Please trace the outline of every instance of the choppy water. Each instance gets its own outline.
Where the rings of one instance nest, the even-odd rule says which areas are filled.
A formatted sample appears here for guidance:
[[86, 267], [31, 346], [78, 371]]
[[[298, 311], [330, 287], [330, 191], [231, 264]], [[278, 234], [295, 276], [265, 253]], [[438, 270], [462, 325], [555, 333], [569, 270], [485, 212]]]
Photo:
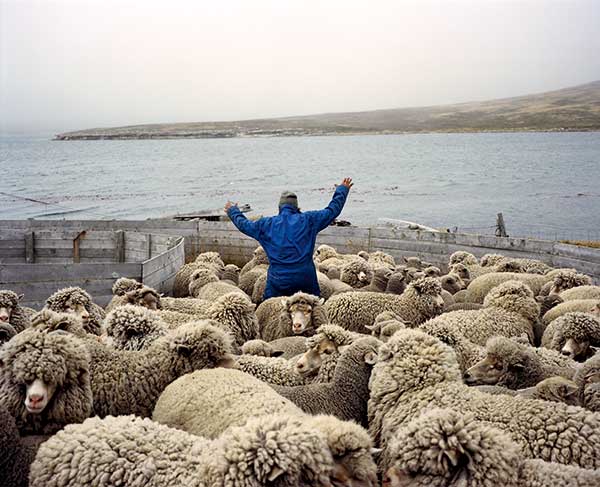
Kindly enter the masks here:
[[[284, 189], [296, 190], [303, 209], [321, 208], [327, 203], [334, 184], [349, 175], [355, 179], [355, 185], [341, 218], [356, 224], [374, 224], [379, 217], [406, 219], [437, 227], [457, 227], [461, 230], [492, 234], [496, 212], [503, 211], [509, 233], [544, 237], [600, 238], [600, 133], [497, 133], [493, 134], [450, 134], [230, 139], [110, 141], [78, 141], [62, 142], [39, 138], [0, 138], [0, 219], [45, 218], [95, 219], [99, 218], [140, 219], [196, 210], [221, 207], [227, 199], [249, 203], [261, 215], [275, 212], [279, 193]], [[30, 198], [50, 203], [45, 205], [21, 198]]]

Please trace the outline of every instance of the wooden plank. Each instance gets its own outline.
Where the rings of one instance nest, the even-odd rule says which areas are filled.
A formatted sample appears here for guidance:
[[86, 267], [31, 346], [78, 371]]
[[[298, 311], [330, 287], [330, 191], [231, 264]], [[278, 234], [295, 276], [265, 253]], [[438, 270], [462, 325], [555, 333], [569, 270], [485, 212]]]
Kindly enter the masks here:
[[[36, 249], [36, 254], [35, 252], [36, 259], [50, 257], [67, 259], [72, 262], [73, 260], [73, 249], [51, 249], [45, 248], [47, 249]], [[114, 263], [115, 252], [114, 249], [80, 249], [80, 258], [106, 258], [110, 257]]]
[[24, 249], [25, 247], [24, 240], [26, 237], [26, 235], [19, 239], [1, 240], [0, 241], [0, 253], [1, 253], [3, 249], [17, 248], [21, 248]]
[[141, 264], [136, 263], [106, 264], [93, 264], [83, 263], [78, 265], [68, 264], [17, 264], [7, 265], [0, 267], [0, 283], [44, 281], [53, 281], [84, 279], [116, 279], [119, 277], [135, 275], [141, 275]]
[[600, 263], [595, 263], [587, 261], [576, 259], [569, 257], [559, 256], [555, 256], [553, 260], [553, 266], [559, 268], [563, 267], [568, 268], [574, 268], [582, 272], [590, 275], [596, 278], [600, 278]]
[[[47, 239], [39, 240], [36, 232], [36, 248], [72, 248], [73, 241], [77, 234], [74, 235], [73, 238], [68, 237], [64, 239]], [[97, 248], [95, 249], [108, 248], [115, 249], [114, 235], [111, 239], [95, 239], [88, 237], [80, 241], [80, 248]]]
[[146, 255], [146, 260], [150, 259], [152, 256], [152, 235], [153, 234], [149, 233], [145, 235], [145, 243], [147, 248]]
[[8, 258], [13, 257], [22, 257], [24, 260], [26, 256], [25, 249], [23, 248], [12, 248], [10, 249], [4, 249], [0, 252], [0, 256], [4, 258], [4, 257]]
[[600, 249], [591, 248], [559, 243], [556, 243], [554, 247], [555, 253], [560, 256], [575, 258], [581, 260], [597, 263], [600, 263]]
[[115, 233], [115, 258], [116, 262], [125, 262], [125, 232], [121, 230], [117, 230]]
[[[24, 294], [29, 300], [38, 301], [44, 301], [56, 291], [65, 287], [80, 287], [87, 291], [94, 299], [96, 296], [110, 294], [114, 279], [105, 279], [101, 280], [91, 280], [55, 281], [40, 282], [20, 283], [12, 283], [9, 288], [20, 294]], [[127, 276], [132, 278], [137, 276]]]
[[169, 251], [147, 261], [142, 264], [143, 269], [142, 274], [145, 276], [150, 275], [160, 269], [169, 265], [174, 262], [176, 263], [181, 267], [184, 262], [184, 252], [183, 239], [178, 245]]
[[0, 264], [12, 264], [25, 263], [25, 258], [24, 253], [22, 256], [16, 257], [4, 257], [0, 256]]

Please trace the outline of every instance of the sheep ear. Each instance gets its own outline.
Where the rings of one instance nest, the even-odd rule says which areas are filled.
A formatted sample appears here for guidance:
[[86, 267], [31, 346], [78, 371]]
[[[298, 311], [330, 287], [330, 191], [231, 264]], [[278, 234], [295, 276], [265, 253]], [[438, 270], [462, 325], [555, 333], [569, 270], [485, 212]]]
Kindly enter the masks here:
[[536, 296], [535, 299], [537, 302], [542, 303], [544, 301], [544, 297], [542, 296]]
[[526, 368], [524, 364], [520, 363], [513, 363], [515, 364], [511, 364], [510, 368], [513, 370], [519, 371], [523, 371]]
[[279, 357], [283, 355], [284, 353], [284, 351], [282, 350], [275, 350], [277, 351], [273, 351], [271, 355], [273, 357]]
[[24, 296], [24, 294], [21, 294], [17, 296], [17, 300], [20, 301]]
[[383, 448], [371, 448], [370, 453], [376, 458], [383, 452]]
[[403, 257], [403, 261], [406, 263], [408, 263], [409, 262], [407, 258], [405, 257]]
[[248, 311], [253, 312], [251, 311], [255, 311], [256, 307], [256, 304], [254, 303], [248, 303], [247, 307]]
[[371, 331], [375, 330], [377, 326], [375, 323], [371, 325], [364, 325], [366, 329], [370, 330]]
[[364, 355], [365, 364], [366, 363], [370, 365], [374, 365], [377, 361], [377, 353], [372, 351], [371, 351]]
[[272, 482], [274, 481], [284, 473], [284, 471], [281, 467], [277, 466], [275, 466], [271, 471], [268, 476], [268, 477], [267, 481]]
[[55, 330], [60, 330], [67, 331], [69, 326], [69, 323], [66, 321], [61, 321], [56, 325]]
[[391, 350], [390, 350], [388, 346], [384, 344], [379, 348], [378, 355], [378, 360], [381, 361], [385, 361], [391, 358], [392, 356]]
[[324, 298], [320, 298], [317, 303], [319, 305], [323, 305], [325, 303], [325, 299]]
[[281, 300], [281, 303], [282, 307], [287, 308], [288, 306], [288, 302], [290, 301], [286, 298], [285, 298]]

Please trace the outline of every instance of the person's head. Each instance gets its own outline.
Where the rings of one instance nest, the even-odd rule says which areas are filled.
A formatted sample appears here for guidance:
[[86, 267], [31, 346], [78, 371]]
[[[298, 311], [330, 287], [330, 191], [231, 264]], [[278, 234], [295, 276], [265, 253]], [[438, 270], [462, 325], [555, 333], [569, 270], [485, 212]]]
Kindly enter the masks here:
[[279, 208], [280, 208], [285, 205], [290, 205], [298, 209], [298, 204], [297, 195], [294, 193], [290, 191], [283, 191], [281, 194], [279, 202]]

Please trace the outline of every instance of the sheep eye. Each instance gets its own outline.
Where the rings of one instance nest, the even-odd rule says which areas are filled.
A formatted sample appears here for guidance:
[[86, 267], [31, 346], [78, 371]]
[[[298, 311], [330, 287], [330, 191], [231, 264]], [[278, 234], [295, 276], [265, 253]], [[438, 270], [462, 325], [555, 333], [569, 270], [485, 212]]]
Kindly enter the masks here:
[[331, 354], [332, 352], [332, 350], [330, 349], [325, 349], [323, 352], [326, 354]]

